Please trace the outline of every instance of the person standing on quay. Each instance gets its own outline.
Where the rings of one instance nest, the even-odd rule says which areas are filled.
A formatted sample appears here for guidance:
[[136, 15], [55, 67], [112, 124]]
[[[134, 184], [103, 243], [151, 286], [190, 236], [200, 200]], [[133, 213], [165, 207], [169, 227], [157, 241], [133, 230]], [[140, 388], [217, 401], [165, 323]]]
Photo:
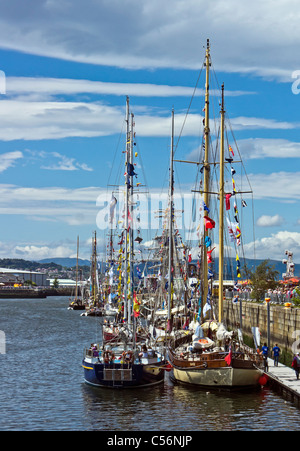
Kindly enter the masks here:
[[296, 376], [297, 381], [299, 379], [300, 365], [300, 357], [299, 353], [297, 353], [294, 358], [292, 364], [292, 368], [295, 370]]
[[274, 366], [278, 366], [280, 351], [280, 349], [276, 343], [275, 346], [273, 348], [272, 353], [273, 351], [274, 361]]

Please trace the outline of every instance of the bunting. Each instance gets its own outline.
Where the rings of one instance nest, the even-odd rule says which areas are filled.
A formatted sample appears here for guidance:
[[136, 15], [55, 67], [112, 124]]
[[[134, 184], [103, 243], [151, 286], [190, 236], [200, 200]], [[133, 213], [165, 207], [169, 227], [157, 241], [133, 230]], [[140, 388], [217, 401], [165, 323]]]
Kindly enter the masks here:
[[241, 278], [240, 267], [240, 262], [238, 254], [236, 254], [236, 264], [237, 278]]

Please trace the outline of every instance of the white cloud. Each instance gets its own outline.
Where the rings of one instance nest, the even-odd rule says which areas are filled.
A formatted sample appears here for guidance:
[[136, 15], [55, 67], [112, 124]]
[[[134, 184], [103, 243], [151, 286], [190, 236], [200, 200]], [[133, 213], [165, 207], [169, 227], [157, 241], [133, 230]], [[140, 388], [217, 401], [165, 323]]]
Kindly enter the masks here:
[[29, 245], [22, 246], [20, 245], [16, 245], [13, 250], [14, 253], [17, 258], [21, 258], [27, 260], [35, 260], [35, 261], [50, 257], [69, 257], [73, 253], [74, 255], [74, 249], [61, 245], [56, 247], [43, 246]]
[[249, 178], [251, 181], [251, 185], [253, 189], [255, 199], [278, 199], [283, 202], [294, 202], [300, 200], [300, 172], [290, 172], [280, 171], [267, 174], [262, 173], [256, 174], [249, 174]]
[[14, 166], [16, 161], [23, 158], [23, 156], [22, 152], [18, 151], [12, 151], [14, 152], [3, 153], [5, 154], [0, 154], [0, 172], [4, 172], [6, 170], [10, 167]]
[[[300, 142], [294, 142], [284, 139], [274, 139], [252, 138], [249, 139], [239, 140], [237, 144], [239, 148], [242, 155], [250, 159], [278, 158], [299, 158], [300, 152]], [[292, 124], [289, 125], [292, 127]]]
[[262, 215], [257, 221], [257, 226], [262, 227], [266, 227], [279, 226], [283, 224], [284, 220], [284, 218], [279, 215], [271, 216], [266, 215]]
[[94, 170], [84, 163], [79, 163], [75, 161], [75, 158], [71, 158], [64, 155], [62, 155], [57, 152], [53, 152], [49, 154], [57, 158], [58, 158], [59, 161], [55, 164], [47, 166], [42, 166], [41, 168], [43, 169], [54, 170], [73, 171], [81, 169], [87, 171], [92, 171]]
[[202, 61], [198, 54], [207, 38], [211, 39], [214, 57], [214, 68], [230, 71], [250, 72], [269, 77], [276, 77], [286, 80], [291, 78], [291, 71], [299, 68], [295, 66], [295, 56], [298, 52], [300, 37], [298, 31], [299, 17], [297, 0], [278, 0], [275, 5], [273, 0], [243, 2], [236, 0], [206, 2], [202, 0], [173, 0], [172, 4], [155, 0], [147, 3], [136, 0], [121, 2], [119, 0], [88, 2], [60, 0], [26, 0], [26, 6], [18, 0], [5, 1], [1, 0], [0, 39], [2, 48], [11, 49], [34, 54], [88, 63], [133, 68], [181, 67], [192, 68], [200, 68]]
[[[6, 141], [17, 140], [32, 140], [57, 139], [71, 137], [96, 137], [107, 136], [120, 133], [125, 117], [125, 103], [121, 106], [109, 106], [100, 102], [48, 101], [31, 101], [19, 100], [5, 100], [1, 101], [0, 120], [0, 140]], [[152, 114], [146, 107], [139, 107], [135, 113], [136, 130], [140, 136], [155, 137], [170, 137], [170, 112], [159, 111]], [[294, 129], [300, 127], [300, 123], [290, 123], [267, 119], [238, 117], [231, 119], [232, 130], [255, 129]], [[187, 116], [178, 112], [175, 116], [175, 132], [178, 136], [185, 122], [182, 136], [199, 136], [199, 128], [203, 118], [200, 114], [191, 114]]]
[[268, 258], [278, 260], [282, 260], [285, 256], [285, 250], [289, 250], [293, 252], [295, 262], [300, 262], [300, 232], [292, 232], [285, 230], [287, 231], [280, 231], [268, 237], [264, 237], [256, 241], [254, 246], [253, 242], [245, 245], [245, 255], [252, 255], [255, 247], [255, 252], [256, 258], [260, 259], [264, 259]]
[[[204, 96], [205, 90], [197, 88], [194, 92], [194, 87], [182, 86], [163, 85], [142, 83], [118, 83], [73, 79], [46, 78], [40, 77], [7, 77], [6, 81], [7, 85], [6, 96], [18, 96], [18, 99], [22, 94], [25, 98], [36, 100], [40, 95], [43, 100], [48, 96], [49, 97], [58, 95], [93, 94], [122, 96], [153, 97], [179, 97], [183, 96], [189, 98], [193, 95], [198, 96]], [[226, 97], [235, 96], [252, 95], [257, 93], [246, 91], [235, 91], [225, 90]], [[211, 90], [210, 95], [215, 95], [220, 96], [220, 92]]]

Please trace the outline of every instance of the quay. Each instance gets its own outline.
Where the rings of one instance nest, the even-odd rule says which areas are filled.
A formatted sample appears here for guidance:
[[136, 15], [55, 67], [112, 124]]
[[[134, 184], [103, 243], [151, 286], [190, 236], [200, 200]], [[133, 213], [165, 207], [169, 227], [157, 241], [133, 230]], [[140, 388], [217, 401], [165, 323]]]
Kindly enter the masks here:
[[300, 408], [300, 378], [298, 381], [296, 378], [296, 374], [294, 370], [278, 362], [278, 366], [274, 366], [274, 362], [273, 359], [268, 358], [268, 363], [269, 367], [268, 372], [265, 373], [268, 379], [268, 385], [277, 392], [284, 398], [294, 403]]

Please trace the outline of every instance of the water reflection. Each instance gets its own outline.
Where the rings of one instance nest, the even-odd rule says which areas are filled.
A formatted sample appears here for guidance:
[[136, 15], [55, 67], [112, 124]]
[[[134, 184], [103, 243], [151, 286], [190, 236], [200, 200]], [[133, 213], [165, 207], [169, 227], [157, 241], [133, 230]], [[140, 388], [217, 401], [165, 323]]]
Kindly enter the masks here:
[[[278, 401], [274, 401], [274, 394], [268, 389], [237, 392], [212, 392], [179, 385], [174, 385], [167, 379], [165, 384], [154, 388], [138, 390], [113, 390], [101, 389], [83, 385], [82, 389], [85, 411], [86, 428], [94, 430], [160, 431], [205, 431], [258, 430], [275, 429], [280, 430], [280, 422], [278, 422], [278, 408], [274, 408]], [[294, 414], [294, 418], [288, 427], [297, 429], [300, 425], [299, 411], [291, 405], [284, 404], [284, 409], [289, 411], [290, 415]], [[284, 431], [287, 426], [281, 423]]]

